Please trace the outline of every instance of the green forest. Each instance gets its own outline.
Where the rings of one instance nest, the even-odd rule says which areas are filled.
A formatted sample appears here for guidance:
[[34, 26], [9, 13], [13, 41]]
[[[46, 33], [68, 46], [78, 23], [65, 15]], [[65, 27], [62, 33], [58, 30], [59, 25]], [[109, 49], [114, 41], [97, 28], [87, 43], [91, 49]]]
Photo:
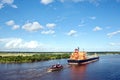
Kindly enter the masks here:
[[18, 63], [31, 62], [35, 62], [49, 60], [58, 59], [69, 58], [70, 54], [68, 53], [63, 53], [59, 54], [61, 53], [57, 54], [51, 53], [49, 54], [43, 53], [41, 54], [35, 54], [28, 56], [29, 55], [25, 56], [21, 55], [15, 56], [0, 56], [0, 63]]
[[[71, 53], [73, 52], [0, 52], [0, 63], [20, 63], [31, 62], [35, 62], [48, 60], [59, 59], [69, 58]], [[120, 54], [120, 52], [87, 52], [88, 55], [94, 55], [92, 54], [97, 53], [99, 55], [114, 54]]]

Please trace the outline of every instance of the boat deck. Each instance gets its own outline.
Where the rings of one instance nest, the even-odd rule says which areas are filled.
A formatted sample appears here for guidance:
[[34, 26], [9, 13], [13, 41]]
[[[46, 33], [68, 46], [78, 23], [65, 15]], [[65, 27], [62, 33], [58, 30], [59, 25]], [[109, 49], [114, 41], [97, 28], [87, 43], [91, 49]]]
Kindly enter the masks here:
[[99, 57], [92, 57], [94, 58], [90, 58], [85, 60], [68, 60], [68, 64], [84, 64], [88, 63], [93, 62], [99, 59]]

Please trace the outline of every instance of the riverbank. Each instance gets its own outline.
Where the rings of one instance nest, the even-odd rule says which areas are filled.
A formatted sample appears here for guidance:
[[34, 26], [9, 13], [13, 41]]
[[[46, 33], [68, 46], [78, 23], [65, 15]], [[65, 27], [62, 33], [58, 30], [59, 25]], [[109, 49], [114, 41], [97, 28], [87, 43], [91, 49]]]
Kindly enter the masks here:
[[[49, 60], [58, 59], [69, 58], [71, 53], [73, 52], [0, 52], [0, 63], [20, 63], [35, 62]], [[120, 54], [120, 52], [88, 52], [88, 55], [94, 55], [92, 54], [97, 53], [99, 55], [106, 55], [111, 54], [115, 55], [116, 54]]]
[[58, 59], [69, 58], [70, 54], [71, 53], [0, 53], [0, 63], [20, 63], [31, 62], [35, 62], [49, 60]]

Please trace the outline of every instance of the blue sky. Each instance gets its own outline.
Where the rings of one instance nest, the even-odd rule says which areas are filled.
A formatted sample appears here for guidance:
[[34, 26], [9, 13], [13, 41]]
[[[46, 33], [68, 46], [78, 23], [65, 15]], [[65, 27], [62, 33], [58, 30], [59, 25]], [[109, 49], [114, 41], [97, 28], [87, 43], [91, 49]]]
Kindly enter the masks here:
[[82, 51], [83, 49], [87, 51], [120, 51], [120, 0], [0, 0], [0, 51], [72, 51], [79, 46], [79, 47]]

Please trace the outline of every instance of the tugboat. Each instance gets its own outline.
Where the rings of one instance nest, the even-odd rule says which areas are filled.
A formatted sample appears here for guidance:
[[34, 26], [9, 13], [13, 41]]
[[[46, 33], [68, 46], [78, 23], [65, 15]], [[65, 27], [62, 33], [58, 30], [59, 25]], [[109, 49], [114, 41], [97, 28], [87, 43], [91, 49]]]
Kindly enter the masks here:
[[56, 65], [52, 65], [48, 70], [48, 72], [58, 71], [64, 68], [63, 67], [61, 64], [54, 64]]
[[97, 56], [97, 54], [90, 56], [86, 56], [87, 54], [87, 52], [83, 51], [80, 52], [79, 50], [79, 46], [77, 50], [76, 48], [75, 51], [70, 55], [70, 59], [68, 60], [68, 64], [75, 64], [79, 65], [80, 64], [84, 64], [88, 63], [99, 60], [99, 56]]

